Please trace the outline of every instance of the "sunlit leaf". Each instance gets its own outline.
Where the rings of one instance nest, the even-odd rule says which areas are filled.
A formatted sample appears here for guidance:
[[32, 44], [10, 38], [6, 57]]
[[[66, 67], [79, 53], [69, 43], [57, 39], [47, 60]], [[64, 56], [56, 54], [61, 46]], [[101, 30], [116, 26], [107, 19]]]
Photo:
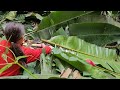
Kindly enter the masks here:
[[[112, 67], [115, 71], [116, 72], [120, 73], [120, 71], [118, 70], [120, 62], [116, 62], [115, 60], [117, 59], [116, 51], [114, 50], [101, 47], [98, 46], [93, 44], [88, 43], [76, 37], [72, 36], [68, 37], [67, 36], [63, 36], [59, 35], [61, 36], [56, 36], [50, 39], [49, 41], [50, 41], [56, 44], [61, 45], [61, 46], [72, 50], [73, 51], [77, 52], [77, 54], [75, 53], [73, 54], [79, 57], [84, 60], [90, 59], [91, 60], [95, 62], [95, 63], [99, 63], [100, 64], [104, 67], [110, 70], [112, 70]], [[66, 59], [70, 58], [65, 54], [61, 53], [61, 56], [65, 58]], [[114, 62], [115, 66], [115, 67], [112, 65]], [[107, 64], [112, 63], [110, 66]], [[56, 51], [58, 52], [57, 49]]]
[[[39, 26], [39, 30], [49, 27], [53, 25], [50, 21], [51, 20], [53, 20], [54, 24], [54, 25], [59, 23], [66, 22], [66, 21], [76, 17], [79, 16], [86, 15], [84, 14], [91, 13], [90, 11], [85, 11], [87, 12], [81, 11], [56, 11], [58, 12], [53, 12], [48, 15], [48, 16], [43, 18]], [[60, 18], [61, 18], [61, 19], [60, 20]]]
[[6, 19], [11, 20], [13, 20], [16, 16], [17, 11], [11, 11], [6, 15]]

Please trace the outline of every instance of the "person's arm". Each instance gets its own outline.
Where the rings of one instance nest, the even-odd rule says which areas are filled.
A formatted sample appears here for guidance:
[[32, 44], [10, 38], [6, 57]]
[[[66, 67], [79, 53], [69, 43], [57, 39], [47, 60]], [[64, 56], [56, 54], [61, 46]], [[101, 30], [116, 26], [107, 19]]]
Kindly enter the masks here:
[[33, 62], [40, 58], [41, 52], [42, 54], [42, 49], [44, 48], [46, 54], [52, 53], [51, 52], [51, 48], [49, 46], [45, 46], [42, 48], [36, 48], [36, 49], [28, 47], [22, 46], [21, 48], [25, 55], [28, 56], [27, 59], [27, 63]]

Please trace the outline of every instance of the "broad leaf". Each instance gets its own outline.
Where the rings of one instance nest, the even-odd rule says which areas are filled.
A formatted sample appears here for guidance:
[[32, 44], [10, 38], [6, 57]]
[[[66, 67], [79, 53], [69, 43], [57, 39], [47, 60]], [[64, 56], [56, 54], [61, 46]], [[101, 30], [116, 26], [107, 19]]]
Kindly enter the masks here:
[[[64, 52], [59, 49], [57, 49], [55, 48], [53, 51], [54, 55], [62, 60], [63, 60], [70, 64], [76, 68], [81, 71], [85, 71], [89, 73], [91, 76], [91, 77], [99, 79], [104, 79], [102, 78], [106, 79], [109, 79], [110, 77], [104, 72], [105, 70], [100, 69], [96, 67], [94, 67], [90, 65], [83, 60], [77, 57], [76, 55]], [[56, 53], [56, 50], [58, 51], [59, 50], [59, 53]]]
[[[36, 33], [35, 31], [36, 37], [47, 39], [50, 39], [55, 31], [57, 30], [55, 29], [58, 29], [65, 24], [67, 24], [67, 22], [69, 22], [74, 19], [78, 17], [79, 17], [92, 13], [92, 11], [55, 11], [57, 12], [53, 12], [51, 13], [47, 16], [43, 18], [38, 27], [38, 31]], [[60, 26], [57, 28], [57, 27], [59, 24]], [[61, 19], [58, 18], [62, 17], [61, 18]], [[74, 23], [73, 21], [72, 23]], [[51, 33], [52, 31], [52, 35]]]
[[53, 35], [53, 36], [62, 35], [66, 35], [67, 37], [67, 34], [63, 28], [62, 27], [56, 31]]
[[88, 42], [91, 43], [101, 46], [105, 46], [106, 44], [111, 43], [117, 41], [119, 41], [120, 39], [119, 37], [120, 33], [120, 28], [111, 24], [107, 23], [80, 23], [76, 24], [71, 24], [69, 27], [69, 34], [72, 36], [77, 36], [82, 39], [83, 39]]
[[36, 13], [35, 15], [37, 19], [42, 20], [43, 18], [41, 15]]
[[40, 14], [31, 12], [31, 13], [26, 14], [25, 16], [27, 17], [31, 16], [35, 16], [37, 19], [42, 20], [43, 18]]
[[[32, 62], [28, 64], [27, 65], [26, 69], [28, 70], [33, 74], [34, 73], [34, 69], [36, 64], [36, 62]], [[31, 76], [29, 73], [24, 70], [23, 75]]]
[[[74, 36], [66, 37], [68, 36], [56, 36], [52, 38], [49, 41], [62, 46], [63, 47], [69, 49], [73, 51], [73, 55], [74, 54], [84, 60], [90, 59], [96, 63], [96, 64], [100, 64], [107, 69], [112, 70], [112, 68], [113, 68], [115, 72], [120, 73], [120, 64], [119, 60], [118, 62], [114, 61], [117, 59], [116, 51], [114, 50], [101, 47], [99, 47], [96, 45], [88, 43]], [[115, 66], [112, 65], [113, 63]], [[107, 64], [112, 64], [110, 65]], [[66, 57], [65, 55], [64, 57]]]
[[66, 21], [74, 18], [77, 17], [90, 13], [92, 12], [88, 11], [56, 11], [58, 12], [54, 12], [50, 13], [47, 17], [44, 17], [39, 26], [39, 28], [40, 30], [51, 26], [56, 24], [66, 22]]
[[15, 19], [16, 20], [19, 22], [24, 23], [25, 21], [25, 15], [23, 14], [18, 14]]
[[11, 20], [13, 20], [16, 16], [17, 11], [11, 11], [6, 15], [6, 19]]

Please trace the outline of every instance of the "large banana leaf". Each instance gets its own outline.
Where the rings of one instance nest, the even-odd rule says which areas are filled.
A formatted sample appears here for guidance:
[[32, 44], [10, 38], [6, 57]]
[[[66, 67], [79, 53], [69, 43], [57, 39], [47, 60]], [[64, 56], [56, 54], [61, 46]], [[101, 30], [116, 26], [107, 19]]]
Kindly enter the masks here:
[[[52, 12], [51, 14], [46, 17], [45, 16], [39, 25], [39, 28], [37, 28], [41, 31], [34, 33], [38, 36], [37, 37], [46, 39], [50, 39], [53, 35], [59, 28], [64, 27], [70, 24], [77, 23], [109, 23], [118, 27], [120, 27], [120, 23], [119, 23], [114, 20], [113, 19], [113, 18], [102, 15], [101, 16], [101, 12], [99, 11], [90, 12], [78, 11], [55, 11], [57, 12]], [[103, 40], [103, 43], [101, 44], [99, 42], [99, 40], [98, 41], [98, 42], [97, 42], [93, 40], [92, 44], [93, 43], [97, 44], [96, 43], [99, 45], [103, 45], [104, 44], [108, 42], [113, 42], [109, 40], [106, 41], [105, 39], [105, 41]], [[96, 37], [99, 39], [102, 39], [104, 38], [99, 37], [95, 36], [92, 35], [91, 37], [90, 35], [90, 39], [92, 39], [92, 37], [95, 38], [93, 37], [97, 38]], [[71, 35], [75, 34], [73, 33], [74, 31], [72, 27], [72, 31], [70, 28], [71, 31], [70, 34]], [[78, 30], [79, 32], [79, 28], [75, 28]], [[85, 39], [88, 36], [84, 36]], [[74, 25], [72, 25], [73, 28]], [[88, 41], [90, 40], [88, 39], [87, 39]], [[52, 28], [50, 27], [53, 26]], [[80, 31], [79, 33], [81, 33]], [[100, 34], [102, 34], [101, 32]], [[75, 18], [77, 19], [74, 19]]]
[[51, 14], [46, 17], [44, 17], [39, 26], [39, 28], [40, 30], [51, 26], [54, 25], [69, 21], [70, 20], [76, 17], [78, 17], [91, 13], [91, 11], [55, 11], [57, 12], [52, 12]]
[[120, 27], [120, 23], [114, 20], [111, 16], [107, 15], [106, 16], [101, 14], [101, 11], [94, 11], [94, 12], [86, 15], [82, 15], [84, 16], [78, 18], [76, 22], [77, 23], [108, 23], [114, 25], [118, 27]]
[[104, 23], [108, 22], [108, 20], [105, 16], [101, 14], [101, 11], [94, 11], [94, 12], [83, 16], [78, 18], [76, 22], [79, 23], [84, 23], [97, 22], [95, 23], [99, 22]]
[[74, 23], [76, 24], [71, 24], [69, 27], [69, 32], [71, 36], [77, 36], [82, 39], [83, 39], [88, 42], [91, 43], [96, 44], [100, 46], [104, 46], [105, 44], [110, 43], [117, 41], [119, 41], [120, 39], [119, 37], [120, 33], [120, 28], [114, 25], [107, 23]]
[[[53, 51], [53, 55], [54, 55], [62, 60], [64, 60], [65, 61], [79, 70], [83, 72], [88, 72], [91, 76], [92, 77], [98, 79], [105, 79], [116, 78], [104, 72], [105, 70], [106, 69], [97, 68], [99, 67], [94, 67], [90, 65], [80, 58], [79, 58], [75, 55], [67, 52], [67, 53], [64, 51], [59, 50], [61, 49], [54, 48]], [[113, 72], [111, 73], [110, 71], [110, 74], [113, 74], [114, 76], [114, 74], [119, 77], [120, 76]]]
[[[38, 29], [36, 33], [35, 31], [36, 36], [41, 38], [41, 37], [45, 39], [50, 39], [51, 35], [50, 31], [51, 33], [53, 30], [53, 33], [55, 29], [56, 31], [56, 28], [59, 24], [60, 26], [58, 27], [64, 26], [64, 23], [65, 25], [68, 21], [69, 22], [74, 19], [78, 17], [80, 17], [91, 13], [94, 11], [56, 11], [49, 14], [49, 15], [43, 18], [38, 27]], [[72, 23], [74, 23], [73, 21]]]
[[63, 47], [71, 50], [75, 52], [74, 54], [84, 60], [89, 59], [93, 60], [96, 64], [100, 64], [107, 69], [120, 73], [120, 61], [115, 62], [117, 61], [114, 60], [118, 59], [116, 53], [116, 51], [111, 49], [100, 47], [99, 47], [96, 45], [85, 42], [85, 41], [78, 38], [74, 36], [68, 36], [70, 37], [64, 36], [63, 36], [59, 35], [61, 36], [56, 36], [50, 39], [49, 41], [55, 44], [61, 45]]

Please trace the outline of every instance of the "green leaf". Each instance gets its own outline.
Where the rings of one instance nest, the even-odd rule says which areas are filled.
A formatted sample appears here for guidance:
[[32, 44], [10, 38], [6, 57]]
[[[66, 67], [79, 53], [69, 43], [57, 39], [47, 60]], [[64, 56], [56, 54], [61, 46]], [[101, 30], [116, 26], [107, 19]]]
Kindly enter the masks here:
[[42, 20], [43, 18], [41, 15], [36, 13], [35, 15], [37, 19]]
[[46, 59], [48, 58], [46, 58], [44, 53], [42, 53], [40, 57], [41, 70], [41, 74], [51, 74], [52, 72], [52, 59], [48, 60]]
[[[29, 66], [25, 69], [29, 70], [33, 75], [34, 71], [34, 68], [33, 68]], [[32, 76], [30, 74], [25, 71], [24, 70], [23, 75], [30, 76]]]
[[[81, 11], [55, 11], [57, 12], [53, 12], [48, 15], [49, 16], [44, 17], [39, 25], [39, 30], [44, 29], [53, 25], [53, 23], [51, 23], [51, 19], [54, 23], [54, 25], [60, 23], [66, 22], [72, 19], [73, 18], [84, 15], [92, 12], [88, 11], [85, 11], [87, 12]], [[58, 18], [62, 17], [61, 18], [61, 19]]]
[[99, 23], [97, 22], [102, 23], [107, 23], [107, 19], [106, 16], [102, 15], [101, 16], [101, 11], [94, 11], [94, 12], [83, 16], [78, 18], [77, 21], [77, 23]]
[[[84, 21], [85, 21], [86, 17], [89, 17], [93, 15], [94, 15], [95, 13], [96, 17], [99, 17], [100, 19], [100, 21], [107, 22], [104, 20], [105, 18], [106, 17], [100, 16], [100, 12], [98, 13], [97, 11], [97, 16], [95, 11], [94, 12], [92, 11], [56, 11], [51, 13], [47, 16], [45, 17], [44, 17], [42, 21], [41, 21], [39, 25], [38, 32], [35, 33], [37, 37], [41, 38], [41, 36], [44, 35], [48, 36], [46, 38], [45, 36], [43, 37], [42, 38], [46, 39], [50, 39], [50, 37], [54, 36], [54, 34], [52, 35], [51, 36], [50, 32], [54, 32], [61, 27], [65, 27], [71, 23], [79, 22]], [[58, 33], [62, 34], [64, 33], [61, 31], [59, 32], [58, 30], [57, 34], [60, 34]], [[97, 18], [93, 21], [97, 21], [95, 20], [99, 21], [98, 18]], [[86, 22], [90, 20], [92, 20], [90, 17], [89, 20], [86, 21]], [[93, 16], [93, 20], [95, 17]], [[61, 17], [61, 19], [58, 18]], [[102, 17], [102, 20], [101, 18]], [[41, 32], [42, 30], [42, 33]]]
[[55, 66], [59, 68], [59, 69], [61, 73], [64, 69], [65, 71], [65, 68], [59, 59], [56, 58], [54, 61], [55, 62]]
[[[61, 53], [57, 54], [59, 53], [56, 54], [54, 51], [54, 55], [62, 60], [63, 60], [75, 67], [77, 69], [81, 71], [85, 71], [89, 73], [90, 73], [90, 74], [93, 78], [100, 79], [104, 79], [102, 78], [106, 79], [110, 79], [109, 78], [104, 72], [104, 70], [100, 69], [101, 70], [97, 70], [100, 68], [94, 67], [92, 66], [88, 64], [88, 63], [74, 55], [74, 54], [67, 53], [63, 52]], [[76, 59], [74, 60], [71, 61], [70, 58], [72, 58], [73, 57]], [[65, 57], [64, 58], [63, 54], [64, 53]]]
[[40, 38], [46, 39], [50, 39], [51, 37], [51, 33], [49, 33], [53, 30], [51, 29], [44, 29], [46, 30], [42, 30], [38, 32], [40, 33], [36, 32], [34, 34], [36, 37], [42, 39]]
[[17, 11], [11, 11], [6, 15], [6, 19], [11, 20], [13, 20], [16, 16]]
[[66, 35], [67, 37], [67, 34], [63, 28], [62, 27], [54, 33], [53, 36], [62, 35]]
[[23, 14], [18, 14], [16, 18], [15, 19], [19, 22], [24, 23], [25, 21], [25, 15]]
[[4, 36], [3, 35], [2, 40], [6, 40], [6, 37]]
[[[120, 73], [120, 71], [117, 69], [120, 69], [119, 64], [120, 64], [119, 60], [118, 62], [114, 61], [117, 59], [116, 51], [111, 49], [100, 47], [96, 45], [88, 43], [74, 36], [68, 36], [70, 37], [64, 36], [59, 35], [61, 36], [56, 36], [50, 39], [49, 41], [56, 44], [61, 46], [72, 51], [70, 52], [84, 60], [90, 59], [91, 60], [98, 64], [100, 64], [104, 67], [109, 70], [112, 70], [112, 68], [116, 71], [114, 72]], [[60, 54], [66, 59], [70, 58], [65, 54]], [[108, 63], [109, 64], [111, 63], [112, 63], [116, 65], [114, 66], [111, 64], [109, 67]], [[54, 50], [53, 51], [54, 53]]]
[[104, 46], [109, 43], [116, 42], [114, 41], [118, 41], [120, 40], [119, 36], [120, 32], [120, 28], [114, 25], [107, 23], [79, 23], [75, 24], [71, 24], [69, 27], [69, 34], [72, 36], [77, 36], [82, 39], [86, 41], [87, 42], [95, 44], [100, 46]]
[[[26, 69], [29, 70], [33, 75], [35, 72], [36, 61], [34, 62], [28, 63]], [[29, 73], [24, 70], [23, 75], [31, 76]]]
[[25, 17], [35, 16], [37, 19], [42, 20], [43, 18], [40, 14], [31, 12], [27, 14], [26, 13]]
[[25, 17], [28, 17], [34, 15], [34, 13], [32, 12], [28, 12], [30, 13], [25, 14]]
[[85, 71], [83, 71], [83, 76], [90, 76], [90, 73], [89, 73]]
[[53, 48], [53, 50], [52, 51], [56, 53], [62, 53], [62, 51], [57, 49], [58, 48]]

